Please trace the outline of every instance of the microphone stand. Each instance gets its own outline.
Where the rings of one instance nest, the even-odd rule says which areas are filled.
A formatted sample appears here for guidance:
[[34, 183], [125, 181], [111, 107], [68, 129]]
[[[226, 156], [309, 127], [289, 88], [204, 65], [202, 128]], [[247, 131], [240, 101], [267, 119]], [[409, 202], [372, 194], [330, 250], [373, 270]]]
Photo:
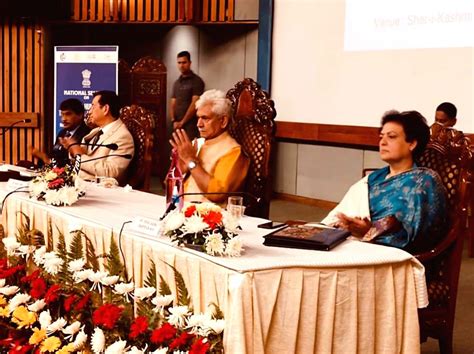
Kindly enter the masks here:
[[13, 123], [7, 127], [3, 129], [3, 131], [0, 135], [0, 136], [4, 135], [7, 131], [9, 131], [16, 125], [22, 123], [30, 123], [31, 121], [32, 120], [28, 118], [26, 119], [20, 120]]
[[114, 151], [118, 149], [118, 145], [116, 143], [104, 144], [99, 144], [76, 142], [71, 144], [70, 144], [67, 149], [69, 152], [69, 150], [72, 146], [79, 145], [87, 146], [104, 147], [111, 149], [109, 150], [114, 150]]

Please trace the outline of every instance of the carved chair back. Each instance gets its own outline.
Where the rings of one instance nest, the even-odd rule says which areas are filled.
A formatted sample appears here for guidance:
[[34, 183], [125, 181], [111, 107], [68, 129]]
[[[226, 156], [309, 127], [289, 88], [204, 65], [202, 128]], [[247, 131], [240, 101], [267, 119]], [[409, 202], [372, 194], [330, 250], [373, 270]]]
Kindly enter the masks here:
[[423, 342], [429, 337], [439, 339], [440, 353], [452, 353], [452, 341], [458, 282], [464, 238], [467, 231], [468, 206], [471, 195], [471, 190], [474, 179], [474, 152], [469, 140], [463, 133], [451, 128], [441, 128], [433, 134], [427, 148], [417, 163], [421, 166], [431, 168], [438, 173], [446, 189], [449, 214], [449, 227], [445, 238], [429, 250], [415, 256], [426, 266], [429, 306], [419, 311], [421, 338]]
[[259, 199], [258, 203], [254, 198], [245, 197], [247, 206], [246, 215], [268, 218], [272, 187], [271, 168], [270, 164], [274, 142], [275, 130], [275, 120], [276, 113], [273, 100], [270, 99], [268, 93], [261, 89], [260, 85], [252, 79], [247, 78], [236, 83], [234, 87], [227, 92], [227, 97], [231, 100], [234, 112], [229, 127], [229, 132], [240, 145], [251, 162], [245, 184], [245, 191]]
[[122, 107], [120, 117], [132, 135], [134, 140], [135, 151], [134, 156], [127, 170], [127, 183], [131, 185], [134, 189], [139, 189], [145, 191], [149, 191], [150, 187], [150, 182], [152, 162], [153, 135], [155, 120], [155, 116], [154, 112], [137, 105]]

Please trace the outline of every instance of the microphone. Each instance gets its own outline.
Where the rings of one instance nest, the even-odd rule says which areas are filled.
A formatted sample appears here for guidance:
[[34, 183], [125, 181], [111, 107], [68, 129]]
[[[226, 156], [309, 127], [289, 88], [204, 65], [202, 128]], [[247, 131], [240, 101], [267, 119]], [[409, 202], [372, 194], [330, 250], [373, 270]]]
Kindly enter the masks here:
[[173, 196], [171, 201], [164, 213], [160, 218], [162, 221], [170, 212], [176, 208], [176, 204], [179, 200], [181, 198], [185, 196], [199, 195], [200, 196], [211, 195], [215, 195], [238, 196], [247, 196], [251, 198], [254, 202], [256, 204], [260, 203], [262, 198], [254, 196], [253, 194], [243, 191], [239, 191], [235, 192], [196, 192], [182, 193], [178, 195]]
[[30, 123], [31, 121], [31, 119], [27, 118], [25, 119], [19, 120], [14, 122], [10, 125], [8, 127], [4, 128], [2, 134], [1, 132], [0, 136], [4, 135], [7, 131], [11, 130], [15, 125], [22, 123]]
[[77, 145], [91, 146], [100, 147], [105, 147], [111, 149], [109, 150], [114, 150], [114, 151], [118, 149], [118, 145], [116, 143], [104, 144], [84, 143], [80, 142], [76, 142], [71, 144], [70, 144], [67, 149], [68, 151], [72, 146]]

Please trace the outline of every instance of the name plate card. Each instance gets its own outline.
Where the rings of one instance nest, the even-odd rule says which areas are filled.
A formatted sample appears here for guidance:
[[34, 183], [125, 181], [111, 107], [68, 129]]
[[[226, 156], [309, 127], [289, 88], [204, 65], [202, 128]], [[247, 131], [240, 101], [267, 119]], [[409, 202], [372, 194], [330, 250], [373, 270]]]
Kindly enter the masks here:
[[132, 222], [131, 227], [132, 228], [137, 232], [139, 232], [146, 235], [156, 237], [160, 235], [161, 222], [158, 220], [153, 219], [140, 216], [134, 218]]
[[21, 190], [27, 192], [29, 188], [29, 181], [24, 181], [11, 178], [9, 178], [7, 183], [6, 188], [8, 191], [13, 191], [21, 188]]

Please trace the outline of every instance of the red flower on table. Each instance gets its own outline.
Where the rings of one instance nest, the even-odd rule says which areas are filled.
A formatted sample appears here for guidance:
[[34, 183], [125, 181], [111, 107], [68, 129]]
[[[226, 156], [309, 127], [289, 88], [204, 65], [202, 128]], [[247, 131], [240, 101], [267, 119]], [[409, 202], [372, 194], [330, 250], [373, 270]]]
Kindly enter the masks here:
[[63, 178], [58, 178], [52, 181], [48, 182], [48, 188], [51, 189], [59, 188], [63, 186], [64, 184], [65, 183]]
[[193, 205], [191, 205], [186, 209], [184, 214], [186, 218], [187, 217], [191, 217], [194, 213], [196, 211], [196, 207], [193, 203]]
[[164, 323], [159, 329], [155, 329], [152, 333], [150, 338], [152, 343], [160, 345], [160, 344], [171, 339], [175, 336], [177, 331], [175, 327], [168, 323]]
[[205, 354], [210, 347], [210, 345], [208, 342], [204, 343], [202, 338], [199, 338], [198, 340], [193, 343], [189, 351], [189, 354]]
[[130, 339], [134, 339], [145, 332], [148, 328], [148, 321], [146, 317], [144, 316], [139, 316], [134, 320], [130, 327], [130, 331], [129, 336]]
[[21, 278], [21, 282], [25, 283], [29, 283], [33, 281], [38, 278], [40, 274], [40, 270], [38, 269], [29, 275], [26, 275]]
[[211, 229], [213, 229], [222, 222], [222, 214], [219, 212], [214, 211], [210, 211], [204, 215], [203, 214], [203, 218], [204, 222], [208, 224]]
[[4, 270], [0, 270], [0, 279], [2, 279], [10, 277], [14, 275], [18, 272], [24, 269], [24, 266], [22, 265], [18, 265]]
[[169, 348], [173, 350], [178, 349], [187, 345], [187, 343], [195, 336], [187, 332], [182, 332], [179, 337], [175, 339], [170, 343]]
[[52, 172], [57, 173], [55, 174], [60, 175], [64, 173], [65, 171], [65, 169], [64, 168], [54, 167], [52, 170]]
[[87, 293], [86, 295], [75, 304], [74, 308], [76, 311], [80, 311], [85, 307], [86, 307], [89, 302], [91, 297], [91, 293]]
[[36, 278], [31, 282], [31, 286], [30, 295], [35, 299], [39, 299], [45, 294], [47, 287], [46, 281], [42, 278]]
[[123, 310], [123, 308], [113, 304], [104, 304], [94, 311], [93, 316], [93, 322], [95, 326], [100, 325], [109, 330], [113, 329], [121, 314]]
[[47, 291], [44, 297], [45, 302], [48, 304], [57, 300], [59, 297], [60, 286], [56, 284], [54, 285], [52, 285]]
[[66, 312], [70, 312], [72, 308], [73, 303], [77, 301], [78, 297], [78, 296], [74, 294], [70, 294], [72, 295], [67, 296], [64, 301], [63, 305]]

